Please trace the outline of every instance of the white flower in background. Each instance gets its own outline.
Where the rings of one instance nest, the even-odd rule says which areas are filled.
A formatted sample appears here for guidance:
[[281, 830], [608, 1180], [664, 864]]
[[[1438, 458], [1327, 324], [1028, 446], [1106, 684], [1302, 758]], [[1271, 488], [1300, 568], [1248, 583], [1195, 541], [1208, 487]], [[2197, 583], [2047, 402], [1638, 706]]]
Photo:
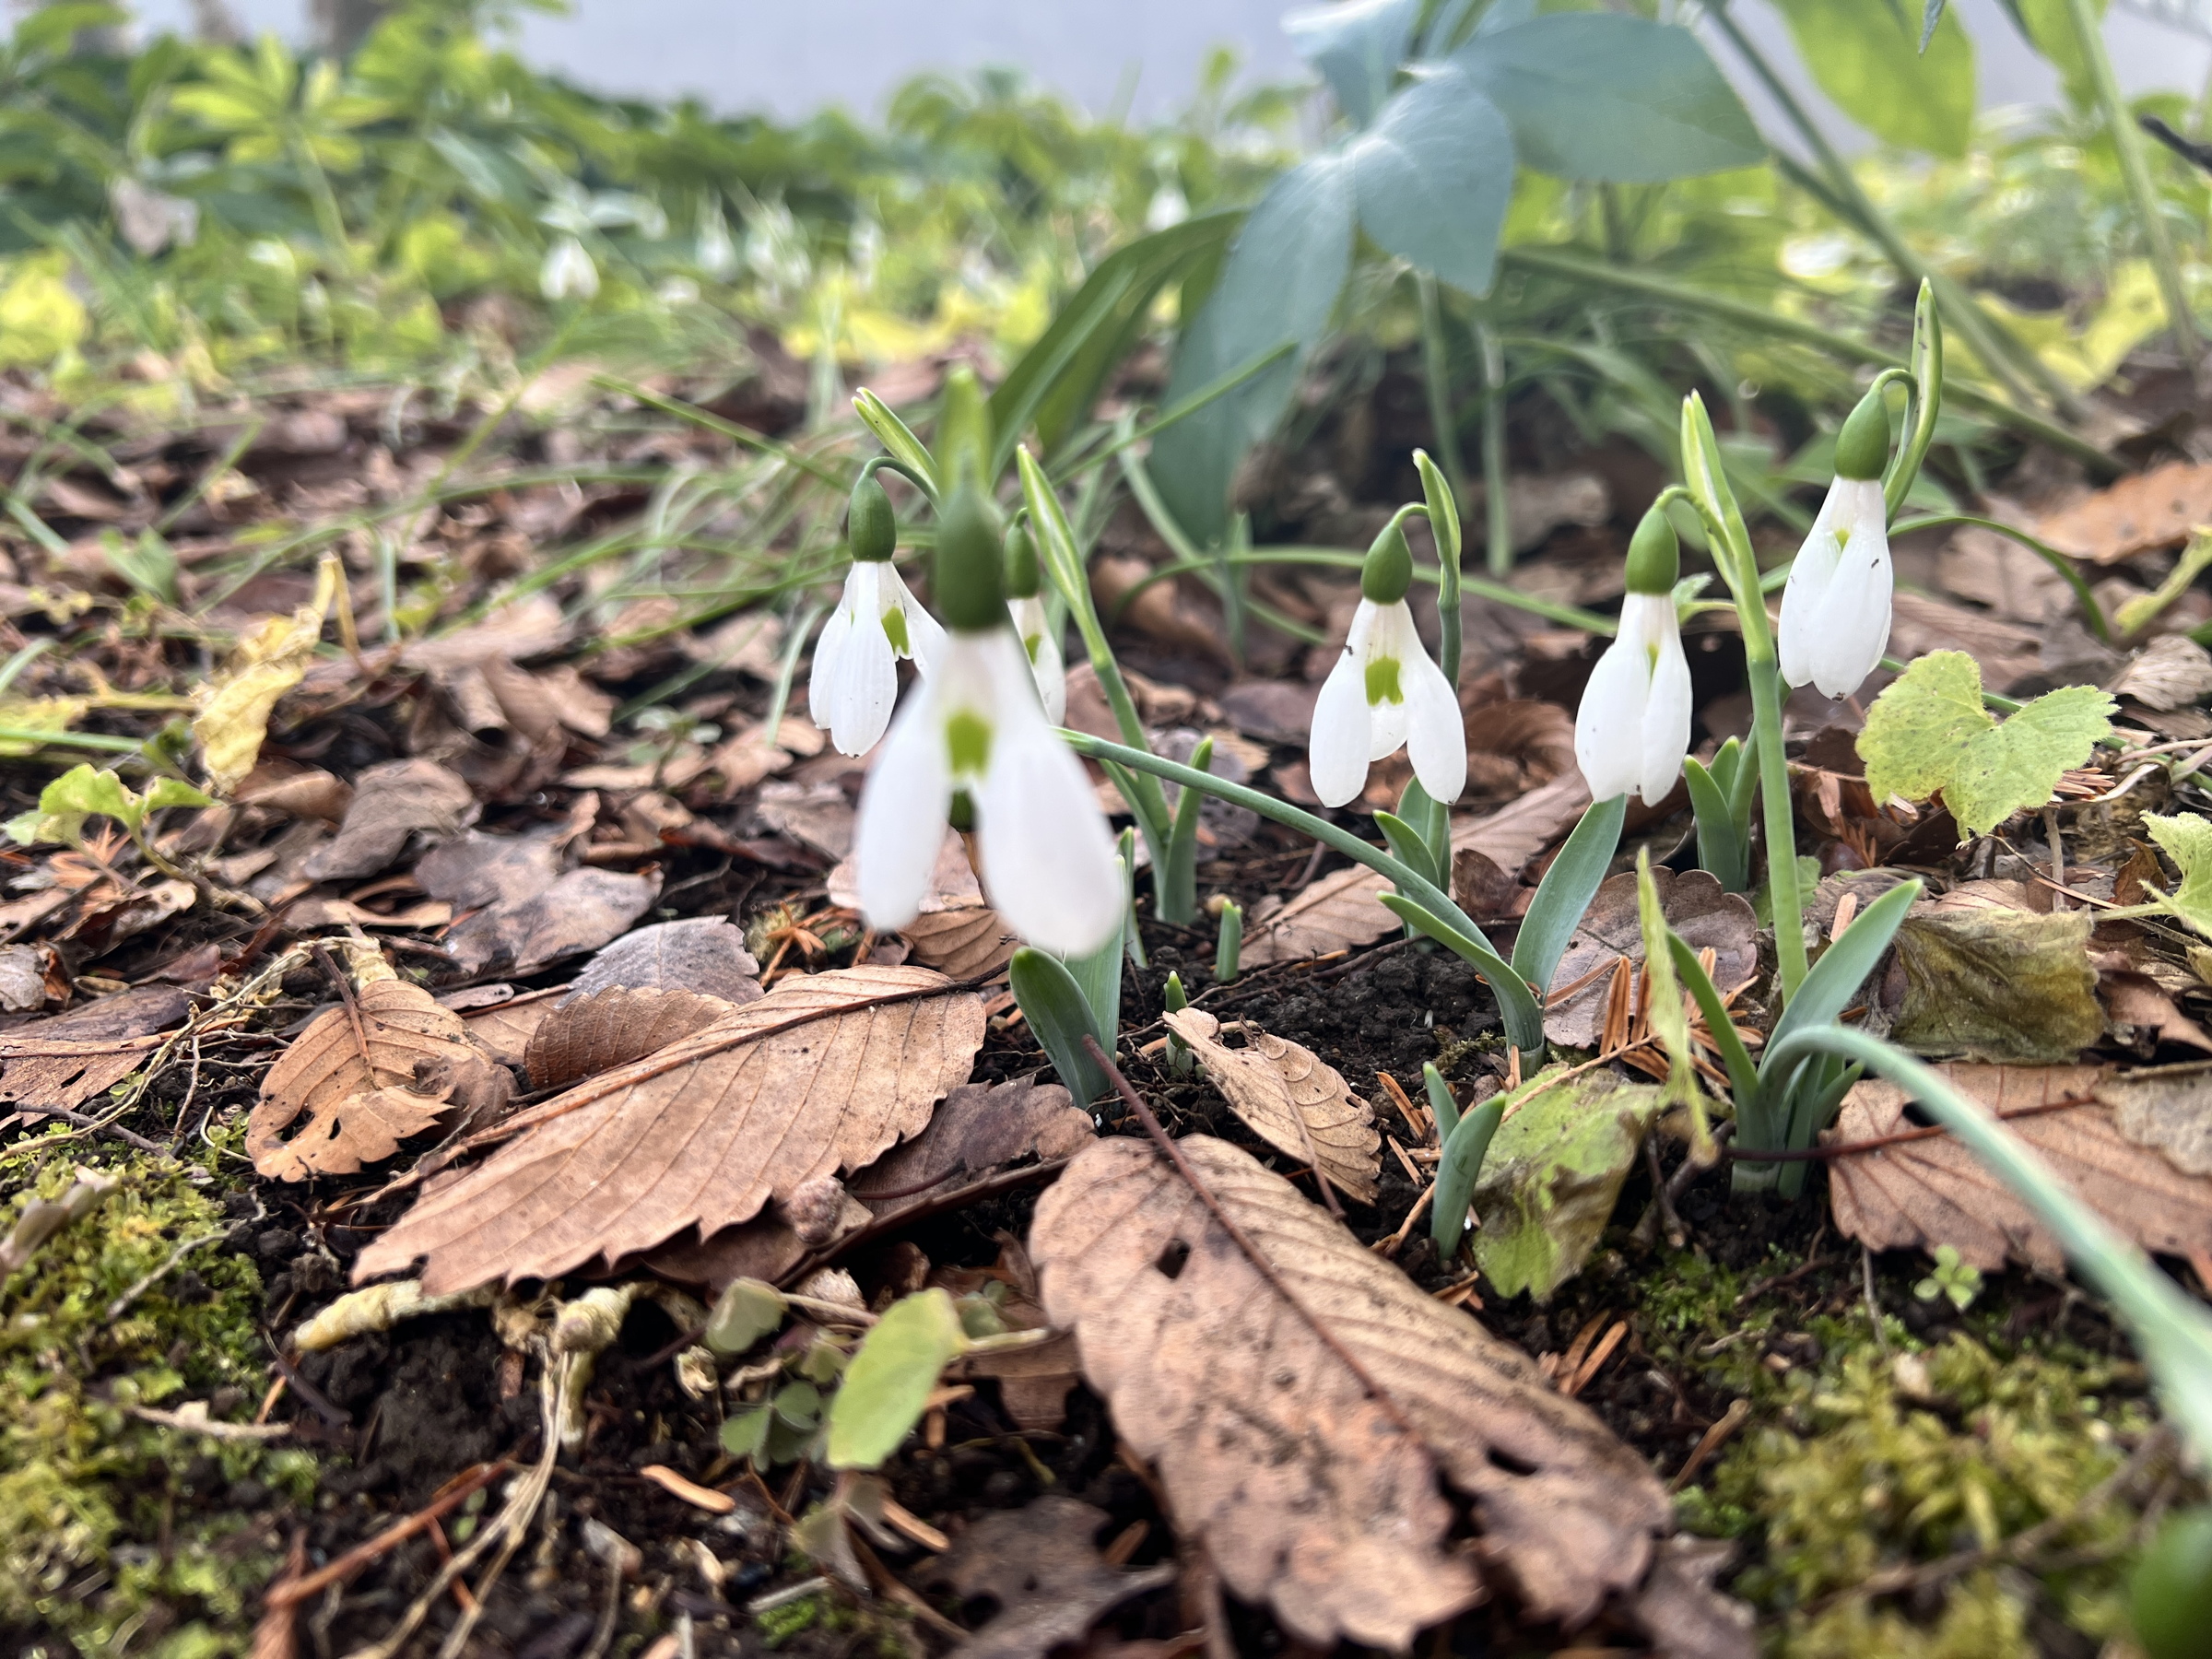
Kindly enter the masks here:
[[888, 496], [870, 472], [854, 488], [849, 515], [849, 540], [853, 559], [839, 602], [816, 642], [808, 691], [808, 712], [840, 752], [853, 756], [867, 752], [884, 735], [897, 695], [896, 659], [910, 658], [925, 676], [945, 651], [945, 630], [911, 593], [890, 561], [896, 544], [896, 521]]
[[1677, 539], [1662, 511], [1649, 512], [1632, 539], [1627, 563], [1628, 589], [1615, 641], [1599, 659], [1584, 689], [1576, 722], [1576, 757], [1594, 800], [1603, 801], [1635, 791], [1647, 806], [1655, 806], [1672, 792], [1688, 749], [1693, 694], [1672, 591], [1679, 565]]
[[1888, 420], [1877, 391], [1869, 393], [1847, 420], [1838, 440], [1835, 478], [1789, 575], [1782, 604], [1777, 641], [1781, 675], [1792, 688], [1812, 682], [1827, 698], [1843, 699], [1855, 692], [1884, 654], [1891, 625], [1893, 571], [1887, 533], [1887, 507], [1881, 476], [1888, 457]]
[[1048, 721], [1054, 725], [1063, 724], [1065, 706], [1065, 666], [1057, 629], [1053, 628], [1041, 592], [1041, 576], [1033, 543], [1025, 525], [1018, 520], [1007, 531], [1006, 545], [1008, 609], [1017, 634], [1030, 664], [1038, 693]]
[[589, 300], [598, 292], [600, 279], [594, 263], [580, 240], [571, 234], [558, 237], [546, 254], [540, 272], [541, 293], [550, 301], [572, 298]]
[[900, 712], [868, 775], [859, 805], [854, 840], [857, 888], [869, 926], [894, 930], [914, 918], [934, 870], [956, 791], [965, 793], [971, 806], [982, 879], [993, 906], [1027, 942], [1068, 958], [1095, 952], [1123, 926], [1126, 898], [1110, 832], [1082, 764], [1054, 733], [1039, 702], [1028, 653], [1009, 623], [1002, 590], [1002, 547], [987, 507], [974, 488], [963, 485], [940, 516], [936, 589], [953, 629], [935, 666]]
[[1465, 732], [1455, 690], [1424, 649], [1404, 597], [1411, 580], [1410, 551], [1394, 520], [1370, 550], [1362, 573], [1362, 594], [1343, 653], [1324, 682], [1316, 703], [1310, 739], [1310, 771], [1314, 793], [1326, 806], [1340, 806], [1362, 793], [1371, 763], [1406, 746], [1417, 777], [1433, 801], [1449, 805], [1464, 789], [1466, 766]]

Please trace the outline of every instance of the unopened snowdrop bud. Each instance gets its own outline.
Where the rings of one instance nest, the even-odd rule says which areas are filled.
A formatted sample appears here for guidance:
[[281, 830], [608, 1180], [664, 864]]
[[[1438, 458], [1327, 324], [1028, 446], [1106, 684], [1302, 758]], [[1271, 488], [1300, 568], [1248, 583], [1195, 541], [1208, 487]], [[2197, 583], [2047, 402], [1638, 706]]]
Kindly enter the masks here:
[[1315, 794], [1325, 806], [1341, 806], [1362, 793], [1371, 764], [1406, 746], [1416, 776], [1434, 801], [1448, 804], [1459, 795], [1465, 784], [1466, 756], [1464, 729], [1454, 688], [1424, 650], [1405, 599], [1411, 582], [1411, 556], [1395, 518], [1371, 546], [1362, 569], [1361, 595], [1344, 650], [1317, 699], [1310, 744], [1310, 770]]
[[562, 235], [549, 248], [541, 265], [540, 278], [541, 291], [549, 301], [573, 298], [586, 300], [596, 295], [601, 282], [594, 260], [580, 240], [572, 235]]
[[935, 593], [950, 630], [942, 656], [895, 721], [864, 787], [855, 829], [854, 853], [861, 906], [871, 927], [900, 928], [915, 915], [935, 866], [956, 790], [971, 803], [982, 877], [993, 906], [1026, 942], [1064, 956], [1088, 955], [1122, 926], [1125, 896], [1108, 827], [1081, 764], [1054, 733], [1039, 702], [1029, 657], [1009, 619], [1004, 594], [1004, 547], [990, 503], [971, 483], [961, 483], [940, 514]]
[[1692, 692], [1672, 591], [1679, 573], [1678, 540], [1663, 510], [1653, 507], [1645, 516], [1631, 540], [1625, 569], [1627, 589], [1616, 639], [1599, 660], [1585, 688], [1577, 718], [1575, 754], [1594, 800], [1603, 801], [1634, 791], [1647, 806], [1655, 806], [1673, 790], [1688, 750]]
[[1828, 698], [1851, 696], [1882, 659], [1891, 625], [1893, 577], [1882, 476], [1889, 455], [1888, 422], [1878, 386], [1865, 396], [1844, 424], [1836, 447], [1836, 477], [1794, 565], [1783, 595], [1778, 631], [1779, 664], [1783, 679], [1793, 687], [1811, 682]]
[[1008, 529], [1006, 540], [1008, 610], [1031, 667], [1041, 702], [1049, 721], [1056, 725], [1063, 722], [1065, 703], [1065, 667], [1061, 646], [1041, 594], [1041, 577], [1034, 543], [1024, 523], [1018, 519]]
[[891, 562], [897, 541], [897, 524], [891, 502], [870, 465], [853, 488], [848, 512], [848, 543], [853, 560], [841, 598], [817, 641], [809, 683], [809, 712], [841, 753], [859, 755], [873, 747], [888, 727], [897, 692], [896, 659], [905, 656], [926, 675], [944, 648], [945, 632], [909, 591]]

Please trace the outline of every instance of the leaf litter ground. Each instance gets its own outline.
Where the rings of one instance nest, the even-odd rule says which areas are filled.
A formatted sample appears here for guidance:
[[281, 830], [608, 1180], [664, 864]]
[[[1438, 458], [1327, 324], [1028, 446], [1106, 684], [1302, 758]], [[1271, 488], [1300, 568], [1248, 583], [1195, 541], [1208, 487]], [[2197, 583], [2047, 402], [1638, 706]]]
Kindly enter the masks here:
[[[51, 880], [10, 905], [12, 933], [49, 972], [7, 1032], [12, 1184], [117, 1159], [116, 1134], [181, 1151], [220, 1215], [202, 1248], [231, 1276], [222, 1295], [277, 1340], [334, 1298], [419, 1196], [373, 1194], [435, 1139], [409, 1127], [454, 1121], [454, 1080], [406, 1066], [360, 1068], [397, 1100], [359, 1144], [311, 1183], [249, 1176], [250, 1117], [276, 1056], [337, 1039], [324, 1064], [343, 1074], [366, 992], [349, 1013], [328, 967], [304, 958], [162, 1069], [105, 1135], [35, 1115], [40, 1104], [94, 1118], [175, 1029], [186, 991], [268, 967], [292, 935], [370, 927], [502, 1061], [520, 1065], [574, 968], [630, 925], [674, 917], [737, 919], [759, 975], [844, 966], [862, 943], [854, 919], [825, 902], [848, 844], [852, 769], [798, 735], [765, 743], [775, 655], [694, 676], [689, 734], [644, 750], [606, 736], [606, 705], [695, 665], [679, 635], [598, 654], [588, 684], [514, 666], [571, 649], [557, 612], [527, 606], [342, 677], [310, 677], [283, 712], [222, 841], [206, 848], [212, 880], [293, 904], [268, 931], [239, 911], [171, 900], [72, 853], [18, 865]], [[1809, 1652], [1896, 1606], [1790, 1564], [1827, 1543], [1783, 1475], [1794, 1458], [1860, 1495], [1872, 1488], [1851, 1432], [1927, 1418], [1941, 1527], [1869, 1524], [1884, 1551], [1861, 1576], [1926, 1571], [1903, 1615], [1912, 1631], [2024, 1608], [2044, 1652], [2112, 1626], [2112, 1525], [2172, 1480], [2159, 1466], [2096, 1498], [2143, 1437], [2142, 1381], [2096, 1308], [2045, 1273], [1986, 1271], [1965, 1304], [1924, 1293], [1929, 1263], [1914, 1250], [1871, 1258], [1837, 1235], [1823, 1190], [1787, 1208], [1727, 1197], [1724, 1173], [1681, 1181], [1680, 1148], [1664, 1138], [1632, 1169], [1583, 1268], [1540, 1307], [1442, 1265], [1413, 1211], [1427, 1179], [1424, 1139], [1376, 1080], [1386, 1072], [1418, 1102], [1420, 1065], [1433, 1060], [1465, 1100], [1501, 1082], [1495, 1009], [1472, 971], [1336, 898], [1362, 878], [1270, 830], [1218, 817], [1205, 886], [1245, 902], [1263, 938], [1270, 897], [1304, 928], [1201, 1006], [1312, 1053], [1371, 1106], [1382, 1135], [1373, 1206], [1349, 1206], [1352, 1236], [1518, 1350], [1551, 1388], [1583, 1404], [1679, 1499], [1689, 1531], [1739, 1546], [1723, 1577]], [[558, 1464], [523, 1552], [486, 1598], [473, 1641], [547, 1659], [594, 1650], [605, 1619], [639, 1642], [687, 1618], [700, 1653], [771, 1639], [788, 1651], [833, 1653], [912, 1628], [910, 1600], [819, 1588], [786, 1528], [828, 1479], [747, 1478], [720, 1448], [722, 1409], [679, 1386], [680, 1305], [638, 1299], [582, 1394], [580, 1450]], [[285, 1387], [268, 1416], [319, 1461], [312, 1502], [228, 1447], [124, 1467], [122, 1547], [49, 1562], [52, 1599], [125, 1596], [130, 1557], [195, 1520], [241, 1522], [231, 1554], [256, 1594], [297, 1539], [310, 1568], [371, 1542], [488, 1462], [535, 1463], [545, 1431], [537, 1394], [480, 1307], [429, 1315], [280, 1362], [265, 1340], [253, 1367]], [[1101, 1609], [1091, 1644], [1178, 1641], [1213, 1618], [1202, 1573], [1121, 1598], [1097, 1574], [1179, 1561], [1161, 1485], [1090, 1389], [1074, 1384], [1048, 1427], [1017, 1412], [1010, 1382], [982, 1372], [886, 1471], [891, 1496], [926, 1527], [956, 1538], [986, 1515], [1072, 1497], [1109, 1562], [1072, 1566]], [[1483, 613], [1487, 672], [1468, 676], [1474, 790], [1454, 875], [1477, 915], [1505, 929], [1581, 804], [1561, 737], [1586, 660], [1503, 611]], [[1878, 862], [1941, 869], [2002, 911], [2048, 915], [2051, 886], [2121, 900], [2140, 811], [2169, 806], [2159, 777], [2098, 808], [2063, 804], [2113, 790], [2118, 775], [2060, 782], [2057, 849], [2031, 813], [1947, 864], [1952, 838], [1877, 809], [1822, 709], [1806, 711], [1803, 813], [1831, 871]], [[1233, 681], [1172, 622], [1124, 636], [1155, 726], [1217, 729], [1295, 796], [1301, 670], [1290, 641], [1259, 641], [1276, 675]], [[866, 1292], [912, 1287], [923, 1271], [1006, 1271], [1006, 1241], [1030, 1237], [1041, 1182], [1017, 1173], [980, 1195], [915, 1194], [897, 1231], [858, 1231], [842, 1260]], [[1178, 1135], [1211, 1136], [1287, 1173], [1303, 1166], [1241, 1120], [1202, 1073], [1177, 1075], [1160, 1040], [1164, 974], [1207, 983], [1211, 935], [1147, 924], [1151, 967], [1132, 972], [1124, 1003], [1132, 1077]], [[379, 1641], [492, 1510], [470, 1498], [300, 1610], [302, 1639], [338, 1653]], [[1647, 1634], [1614, 1612], [1573, 1634], [1522, 1622], [1528, 1598], [1505, 1590], [1455, 1618], [1457, 1652], [1640, 1644]], [[2181, 1018], [2198, 987], [2172, 935], [2100, 936], [2101, 984], [2143, 982]], [[992, 1574], [962, 1568], [939, 1585], [912, 1541], [880, 1545], [880, 1563], [942, 1618], [983, 1624]], [[1042, 1064], [1003, 994], [985, 984], [977, 1082], [1008, 1082]], [[2055, 1466], [1950, 1467], [1957, 1447], [1999, 1431], [2074, 1434], [2079, 1453]], [[152, 1623], [250, 1620], [252, 1601], [184, 1587], [138, 1598]], [[2171, 1023], [2115, 1018], [2102, 1059], [2183, 1059]], [[2082, 1381], [2013, 1400], [1974, 1378], [1972, 1352]], [[1255, 1587], [1218, 1614], [1238, 1649], [1267, 1652], [1282, 1634]], [[206, 1292], [212, 1277], [179, 1263], [137, 1298], [156, 1325]], [[113, 627], [87, 640], [118, 684], [160, 677], [143, 645]], [[793, 1244], [779, 1272], [813, 1262], [800, 1192], [813, 1163], [773, 1194]], [[1938, 601], [1915, 621], [1936, 642], [1971, 640], [1986, 613]], [[2006, 1539], [2088, 1500], [2044, 1555], [2004, 1558]], [[1636, 817], [1630, 836], [1684, 864], [1684, 818]], [[1714, 730], [1735, 687], [1717, 644], [1699, 664]], [[452, 1594], [434, 1602], [417, 1643], [429, 1652], [469, 1610]], [[2016, 1587], [2067, 1547], [2090, 1553], [2088, 1587], [2054, 1575]], [[1963, 1493], [2034, 1491], [2042, 1508], [1985, 1517]], [[1911, 976], [1893, 971], [1874, 999], [1893, 1018], [1910, 1015]], [[950, 937], [964, 974], [998, 970], [970, 930]], [[88, 1337], [77, 1359], [112, 1395], [118, 1373]], [[30, 1641], [46, 1614], [17, 1603], [0, 1622]], [[2162, 737], [2175, 712], [2136, 702], [2123, 712]], [[722, 1493], [727, 1510], [686, 1503], [669, 1481]], [[589, 509], [610, 523], [639, 503], [613, 490]], [[106, 1043], [99, 1056], [40, 1051], [59, 1040]], [[963, 915], [976, 900], [951, 890], [934, 915]], [[1126, 525], [1113, 535], [1156, 559], [1163, 552]], [[688, 988], [751, 1006], [729, 981]], [[1846, 879], [1814, 912], [1832, 927]], [[629, 1571], [606, 1532], [643, 1552]], [[1455, 1512], [1451, 1548], [1477, 1529]], [[1109, 1103], [1106, 1134], [1133, 1130]]]

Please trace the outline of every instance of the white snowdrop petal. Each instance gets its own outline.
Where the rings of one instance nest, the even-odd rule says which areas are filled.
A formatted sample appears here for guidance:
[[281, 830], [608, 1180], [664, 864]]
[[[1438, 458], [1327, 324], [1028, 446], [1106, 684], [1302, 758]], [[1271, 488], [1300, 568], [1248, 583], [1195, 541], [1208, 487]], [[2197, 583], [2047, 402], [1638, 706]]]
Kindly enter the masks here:
[[904, 654], [915, 663], [918, 671], [925, 675], [932, 673], [947, 651], [947, 636], [943, 627], [913, 595], [895, 568], [886, 561], [878, 566], [883, 573], [884, 590], [881, 597], [884, 605], [897, 604], [905, 616], [910, 651]]
[[1029, 641], [1035, 640], [1035, 654], [1029, 659], [1040, 702], [1049, 722], [1056, 725], [1063, 723], [1065, 702], [1065, 673], [1064, 657], [1041, 597], [1030, 594], [1009, 601], [1009, 610], [1017, 634], [1028, 654]]
[[1622, 634], [1601, 656], [1585, 687], [1578, 712], [1575, 744], [1578, 763], [1594, 800], [1606, 800], [1639, 787], [1641, 770], [1641, 740], [1649, 685], [1648, 657], [1640, 641], [1630, 638], [1625, 624]]
[[1358, 796], [1364, 787], [1369, 768], [1369, 711], [1365, 697], [1364, 666], [1348, 648], [1329, 674], [1315, 702], [1309, 745], [1309, 765], [1313, 792], [1325, 806], [1341, 806]]
[[1825, 629], [1824, 611], [1842, 552], [1836, 536], [1837, 529], [1850, 527], [1853, 480], [1835, 479], [1791, 569], [1783, 599], [1777, 633], [1778, 663], [1785, 683], [1794, 688], [1813, 679], [1812, 664]]
[[1432, 800], [1448, 805], [1462, 794], [1465, 781], [1467, 754], [1464, 722], [1454, 691], [1441, 667], [1424, 653], [1418, 653], [1404, 661], [1408, 724], [1407, 751], [1417, 777]]
[[857, 890], [869, 926], [886, 931], [902, 926], [916, 915], [939, 854], [952, 791], [943, 726], [943, 712], [933, 686], [925, 681], [901, 710], [866, 777], [856, 818], [853, 846]]
[[1652, 673], [1640, 730], [1640, 794], [1645, 805], [1656, 806], [1674, 789], [1688, 750], [1692, 709], [1692, 689], [1690, 677], [1669, 595], [1657, 595], [1670, 613], [1658, 644], [1658, 655]]
[[1811, 654], [1812, 680], [1824, 695], [1839, 699], [1853, 695], [1877, 665], [1886, 647], [1891, 624], [1893, 578], [1891, 559], [1878, 505], [1870, 520], [1863, 521], [1852, 536], [1823, 607], [1822, 625]]

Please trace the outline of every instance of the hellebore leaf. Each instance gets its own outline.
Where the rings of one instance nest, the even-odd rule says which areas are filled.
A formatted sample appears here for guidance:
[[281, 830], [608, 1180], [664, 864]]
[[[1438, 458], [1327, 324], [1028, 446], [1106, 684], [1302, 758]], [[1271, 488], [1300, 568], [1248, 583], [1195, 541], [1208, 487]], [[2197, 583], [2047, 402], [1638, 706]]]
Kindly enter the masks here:
[[1488, 291], [1494, 273], [1497, 249], [1514, 179], [1512, 133], [1504, 117], [1463, 69], [1448, 65], [1423, 69], [1420, 78], [1384, 104], [1380, 120], [1348, 147], [1360, 224], [1381, 247], [1474, 297]]
[[1598, 1241], [1660, 1102], [1661, 1089], [1647, 1085], [1622, 1085], [1601, 1074], [1589, 1074], [1534, 1094], [1499, 1127], [1488, 1147], [1473, 1202], [1483, 1227], [1473, 1239], [1476, 1262], [1502, 1296], [1529, 1290], [1541, 1300], [1579, 1271]]
[[1281, 23], [1296, 52], [1325, 77], [1340, 109], [1356, 126], [1366, 127], [1388, 96], [1398, 65], [1406, 55], [1421, 6], [1418, 0], [1352, 0], [1348, 3], [1305, 8], [1285, 15]]
[[2064, 771], [2085, 763], [2098, 741], [2110, 735], [2114, 702], [2094, 687], [2064, 687], [2034, 700], [2000, 724], [1983, 705], [1980, 668], [1966, 653], [1941, 650], [1920, 657], [1875, 700], [1857, 745], [1869, 789], [1878, 803], [1893, 794], [1922, 801], [1940, 793], [1955, 821], [1970, 835], [1986, 834], [2014, 812], [2044, 805]]
[[1856, 0], [1778, 0], [1805, 63], [1824, 92], [1853, 121], [1887, 144], [1952, 159], [1965, 155], [1977, 100], [1974, 45], [1958, 18], [1930, 16], [1923, 33], [1901, 11]]
[[872, 1469], [881, 1465], [917, 1423], [944, 1368], [961, 1349], [966, 1340], [953, 1299], [944, 1288], [933, 1288], [895, 1301], [867, 1335], [847, 1370], [830, 1410], [828, 1462], [838, 1469]]
[[2143, 820], [2156, 844], [2180, 868], [2181, 881], [2171, 895], [2147, 894], [2148, 900], [2206, 936], [2212, 938], [2212, 819], [2194, 815], [2164, 816], [2146, 813]]

